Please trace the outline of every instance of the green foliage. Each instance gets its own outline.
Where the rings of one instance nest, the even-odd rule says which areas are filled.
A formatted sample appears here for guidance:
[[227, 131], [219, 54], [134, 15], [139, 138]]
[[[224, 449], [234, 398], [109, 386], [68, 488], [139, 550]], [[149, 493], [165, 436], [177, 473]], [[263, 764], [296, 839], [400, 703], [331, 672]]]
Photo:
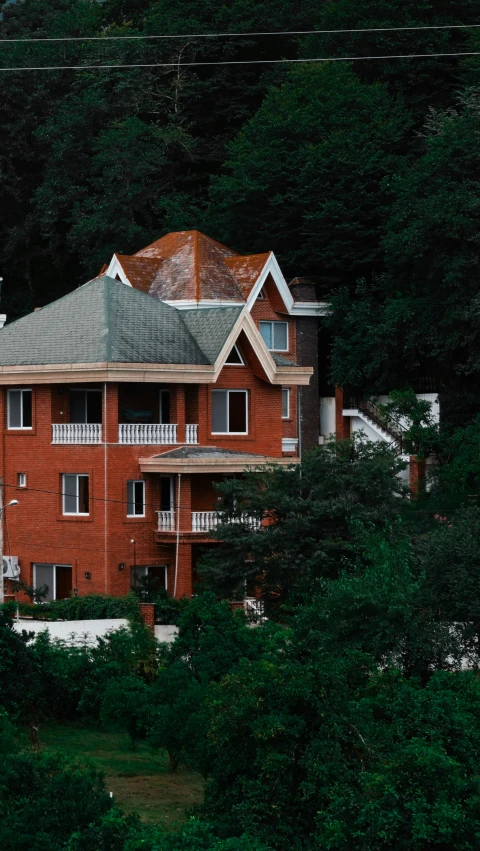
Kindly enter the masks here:
[[[21, 614], [25, 614], [41, 620], [82, 620], [120, 618], [139, 623], [141, 619], [137, 597], [132, 593], [122, 597], [94, 594], [55, 600], [38, 606], [19, 602], [5, 604], [6, 611], [13, 614], [18, 608]], [[30, 588], [22, 583], [15, 583], [34, 599], [39, 589]]]
[[277, 253], [289, 273], [321, 273], [323, 284], [336, 284], [347, 279], [353, 281], [363, 271], [375, 269], [379, 259], [379, 229], [385, 220], [388, 194], [382, 187], [382, 181], [402, 167], [401, 149], [409, 123], [408, 116], [381, 85], [367, 85], [360, 82], [348, 66], [314, 65], [294, 69], [281, 87], [270, 90], [260, 109], [231, 146], [225, 168], [227, 173], [212, 182], [212, 224], [227, 242], [240, 245], [247, 251], [264, 251], [267, 244]]
[[68, 763], [59, 756], [33, 753], [22, 751], [14, 754], [0, 754], [0, 847], [6, 851], [57, 851], [66, 847], [73, 831], [81, 835], [84, 831], [88, 833], [90, 824], [104, 817], [111, 807], [111, 801], [105, 790], [102, 777], [91, 766], [81, 763]]
[[[273, 607], [284, 601], [295, 587], [296, 594], [301, 586], [306, 592], [316, 577], [338, 576], [339, 571], [349, 564], [353, 565], [359, 555], [353, 524], [360, 523], [371, 529], [387, 529], [388, 524], [400, 512], [402, 487], [396, 475], [405, 465], [386, 444], [373, 444], [359, 439], [354, 443], [349, 441], [316, 449], [305, 455], [301, 466], [275, 467], [250, 474], [239, 480], [229, 480], [220, 486], [225, 520], [215, 533], [224, 545], [208, 553], [202, 561], [200, 569], [209, 582], [225, 593], [235, 592], [243, 596], [245, 583], [260, 587], [267, 602]], [[263, 524], [259, 529], [246, 518], [250, 517]]]

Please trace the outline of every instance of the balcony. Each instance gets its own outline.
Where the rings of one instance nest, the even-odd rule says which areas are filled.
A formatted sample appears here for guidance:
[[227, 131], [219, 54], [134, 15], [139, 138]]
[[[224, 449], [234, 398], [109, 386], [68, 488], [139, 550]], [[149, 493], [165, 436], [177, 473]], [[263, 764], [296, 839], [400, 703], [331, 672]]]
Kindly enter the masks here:
[[[207, 512], [202, 511], [200, 512], [192, 512], [192, 532], [207, 532], [216, 528], [222, 522], [221, 513], [214, 511]], [[234, 523], [241, 523], [253, 529], [258, 529], [262, 525], [259, 519], [243, 513], [240, 517], [232, 519], [227, 522]]]
[[[191, 513], [191, 530], [180, 529], [181, 532], [190, 531], [194, 533], [208, 533], [217, 527], [221, 521], [221, 516], [219, 512], [213, 511], [195, 511]], [[158, 511], [158, 532], [176, 532], [175, 511]], [[230, 522], [241, 522], [253, 529], [258, 529], [261, 525], [260, 519], [244, 514], [239, 518]]]
[[172, 532], [176, 531], [175, 524], [175, 511], [157, 511], [158, 517], [158, 532]]
[[102, 441], [102, 427], [101, 423], [54, 423], [52, 426], [52, 444], [100, 444]]
[[[132, 445], [173, 445], [178, 444], [177, 433], [177, 424], [141, 423], [118, 424], [118, 443]], [[195, 424], [187, 424], [185, 427], [185, 444], [196, 444], [198, 441], [198, 426]]]

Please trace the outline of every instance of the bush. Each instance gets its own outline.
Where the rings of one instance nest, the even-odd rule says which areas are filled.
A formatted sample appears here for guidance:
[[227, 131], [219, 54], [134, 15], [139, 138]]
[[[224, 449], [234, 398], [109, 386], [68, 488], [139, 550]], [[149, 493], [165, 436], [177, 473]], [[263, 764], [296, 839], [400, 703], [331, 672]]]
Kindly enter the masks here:
[[141, 618], [137, 597], [132, 593], [123, 597], [105, 596], [94, 594], [57, 600], [39, 605], [21, 602], [8, 602], [1, 607], [5, 613], [11, 617], [15, 615], [18, 607], [20, 614], [27, 615], [39, 620], [87, 620], [107, 618], [124, 618], [133, 622], [139, 622]]

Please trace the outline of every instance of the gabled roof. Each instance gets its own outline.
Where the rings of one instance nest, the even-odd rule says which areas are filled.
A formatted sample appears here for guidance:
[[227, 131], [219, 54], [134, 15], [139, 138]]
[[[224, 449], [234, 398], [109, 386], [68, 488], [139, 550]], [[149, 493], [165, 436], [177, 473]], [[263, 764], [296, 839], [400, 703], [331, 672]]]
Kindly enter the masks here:
[[235, 277], [236, 281], [242, 292], [243, 298], [246, 300], [272, 252], [269, 252], [261, 254], [230, 257], [225, 259], [225, 263]]
[[[60, 299], [4, 327], [0, 332], [0, 365], [74, 364], [103, 363], [209, 364], [214, 362], [217, 353], [212, 345], [208, 355], [204, 352], [185, 322], [181, 312], [130, 287], [123, 285], [104, 275], [86, 284]], [[225, 323], [225, 339], [228, 335], [232, 322], [229, 316]]]

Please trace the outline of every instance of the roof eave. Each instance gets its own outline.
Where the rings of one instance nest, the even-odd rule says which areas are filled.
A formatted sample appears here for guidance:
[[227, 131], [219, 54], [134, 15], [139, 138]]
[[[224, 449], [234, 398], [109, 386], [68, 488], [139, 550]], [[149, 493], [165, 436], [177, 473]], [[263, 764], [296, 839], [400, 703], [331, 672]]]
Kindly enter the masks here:
[[293, 457], [283, 457], [253, 456], [247, 459], [243, 457], [187, 459], [178, 458], [174, 459], [166, 457], [164, 458], [160, 455], [147, 458], [140, 458], [138, 462], [141, 472], [148, 473], [192, 474], [197, 473], [228, 473], [243, 472], [273, 465], [288, 466], [299, 463], [301, 459]]

